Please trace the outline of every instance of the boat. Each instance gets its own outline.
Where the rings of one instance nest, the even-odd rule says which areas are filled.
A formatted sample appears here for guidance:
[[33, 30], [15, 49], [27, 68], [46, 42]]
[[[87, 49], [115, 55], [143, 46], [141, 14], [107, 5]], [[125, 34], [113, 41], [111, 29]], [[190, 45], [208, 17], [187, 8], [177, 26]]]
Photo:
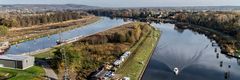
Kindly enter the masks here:
[[81, 35], [76, 37], [75, 37], [71, 39], [66, 40], [62, 40], [60, 39], [56, 41], [57, 45], [59, 45], [63, 43], [69, 43], [74, 42], [82, 38], [84, 36]]
[[56, 41], [57, 45], [59, 45], [63, 43], [67, 43], [66, 42], [65, 40], [58, 40]]
[[173, 70], [175, 75], [178, 75], [179, 73], [179, 69], [176, 67], [175, 66], [174, 70]]
[[6, 50], [10, 48], [10, 43], [8, 42], [0, 42], [0, 55], [4, 53]]

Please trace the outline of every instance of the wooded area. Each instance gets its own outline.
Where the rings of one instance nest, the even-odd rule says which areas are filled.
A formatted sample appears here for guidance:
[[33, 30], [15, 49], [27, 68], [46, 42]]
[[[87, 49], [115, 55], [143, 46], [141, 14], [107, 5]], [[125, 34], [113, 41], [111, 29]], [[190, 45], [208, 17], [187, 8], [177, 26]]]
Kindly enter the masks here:
[[236, 13], [224, 12], [209, 12], [203, 13], [197, 12], [199, 13], [178, 13], [175, 15], [173, 19], [178, 20], [176, 21], [187, 22], [193, 24], [199, 25], [202, 26], [219, 31], [220, 32], [224, 32], [222, 33], [227, 34], [236, 38], [239, 40], [240, 40], [240, 15]]
[[70, 20], [79, 19], [83, 17], [81, 16], [84, 16], [89, 15], [87, 13], [79, 11], [52, 11], [48, 12], [33, 13], [25, 14], [17, 13], [1, 14], [0, 21], [0, 25], [3, 25], [9, 27], [27, 27], [35, 25], [40, 25], [48, 23], [52, 23], [65, 21]]

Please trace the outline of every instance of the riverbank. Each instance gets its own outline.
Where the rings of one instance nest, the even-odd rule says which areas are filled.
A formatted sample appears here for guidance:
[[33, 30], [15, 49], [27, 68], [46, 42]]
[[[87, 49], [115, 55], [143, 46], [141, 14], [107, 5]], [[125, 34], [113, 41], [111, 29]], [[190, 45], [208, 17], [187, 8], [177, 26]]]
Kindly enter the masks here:
[[133, 52], [131, 56], [129, 58], [120, 68], [116, 73], [121, 75], [123, 76], [130, 77], [131, 80], [140, 80], [150, 59], [153, 53], [153, 51], [155, 48], [160, 36], [160, 31], [153, 28], [152, 29], [152, 30], [150, 34], [144, 38], [133, 47], [129, 50]]
[[0, 39], [0, 41], [6, 41], [6, 40], [10, 42], [11, 44], [15, 44], [23, 42], [30, 40], [47, 36], [58, 33], [65, 31], [72, 30], [72, 29], [80, 27], [86, 25], [90, 24], [99, 20], [101, 18], [94, 16], [86, 16], [81, 19], [75, 20], [71, 20], [57, 23], [53, 23], [44, 25], [34, 26], [35, 27], [18, 28], [10, 29], [7, 35], [7, 37], [3, 38]]

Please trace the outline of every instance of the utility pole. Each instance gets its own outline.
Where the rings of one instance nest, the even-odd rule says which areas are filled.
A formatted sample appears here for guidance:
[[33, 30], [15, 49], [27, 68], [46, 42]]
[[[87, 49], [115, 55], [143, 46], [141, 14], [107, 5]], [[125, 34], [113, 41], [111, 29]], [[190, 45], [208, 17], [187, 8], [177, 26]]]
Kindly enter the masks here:
[[[67, 67], [68, 63], [66, 54], [65, 49], [62, 45], [60, 50], [64, 64], [64, 73], [63, 80], [70, 80], [68, 72], [68, 65]], [[61, 43], [62, 39], [62, 34], [60, 30], [59, 36], [59, 40]]]
[[68, 65], [67, 67], [68, 63], [67, 65], [68, 61], [67, 63], [67, 57], [65, 51], [65, 49], [63, 48], [61, 48], [62, 58], [64, 61], [64, 74], [63, 79], [66, 80], [70, 80], [68, 72]]

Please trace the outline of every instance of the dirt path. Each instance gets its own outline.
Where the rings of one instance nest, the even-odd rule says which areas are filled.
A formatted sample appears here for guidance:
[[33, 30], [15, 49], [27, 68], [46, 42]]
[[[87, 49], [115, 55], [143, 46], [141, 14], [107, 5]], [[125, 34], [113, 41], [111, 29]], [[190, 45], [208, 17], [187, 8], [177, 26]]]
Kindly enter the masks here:
[[57, 80], [58, 78], [57, 74], [56, 74], [50, 66], [46, 61], [40, 60], [42, 61], [39, 61], [44, 70], [46, 74], [45, 75], [47, 79], [52, 80]]

